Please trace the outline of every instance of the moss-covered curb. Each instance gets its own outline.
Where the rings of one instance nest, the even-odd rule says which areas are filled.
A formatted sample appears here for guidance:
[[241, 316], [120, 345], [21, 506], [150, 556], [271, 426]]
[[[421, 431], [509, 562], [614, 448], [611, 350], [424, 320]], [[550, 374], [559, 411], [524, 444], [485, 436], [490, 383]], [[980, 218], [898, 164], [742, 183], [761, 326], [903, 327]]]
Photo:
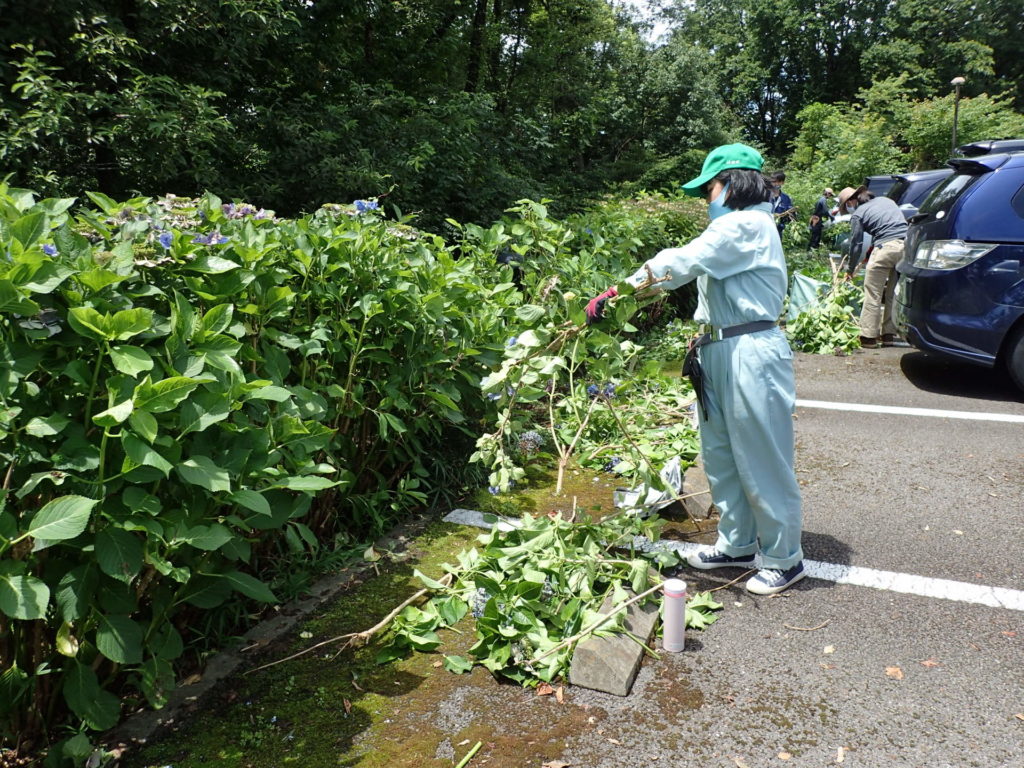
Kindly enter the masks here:
[[[387, 666], [376, 665], [374, 658], [382, 638], [359, 650], [329, 644], [309, 654], [248, 674], [244, 672], [288, 656], [324, 640], [371, 627], [422, 586], [413, 576], [414, 568], [438, 579], [444, 562], [455, 563], [458, 552], [474, 544], [480, 530], [431, 520], [408, 532], [400, 551], [389, 552], [376, 564], [333, 577], [329, 594], [319, 596], [319, 609], [307, 613], [302, 625], [292, 620], [290, 634], [235, 654], [230, 679], [224, 679], [201, 701], [179, 710], [148, 746], [127, 751], [119, 763], [124, 768], [224, 766], [228, 768], [270, 768], [293, 764], [318, 768], [330, 766], [357, 766], [361, 768], [451, 766], [479, 740], [485, 745], [475, 760], [487, 758], [489, 768], [539, 764], [559, 757], [568, 736], [601, 720], [603, 713], [573, 704], [571, 691], [561, 701], [497, 681], [480, 666], [460, 677], [443, 669], [439, 654], [416, 654]], [[600, 517], [612, 511], [613, 476], [572, 468], [564, 495], [555, 497], [542, 478], [514, 494], [480, 499], [491, 502], [491, 511], [547, 513], [576, 509]], [[442, 634], [444, 654], [464, 654], [475, 639], [470, 619]], [[670, 538], [689, 538], [695, 532], [689, 521], [678, 520], [663, 533]], [[504, 727], [516, 722], [514, 733]]]

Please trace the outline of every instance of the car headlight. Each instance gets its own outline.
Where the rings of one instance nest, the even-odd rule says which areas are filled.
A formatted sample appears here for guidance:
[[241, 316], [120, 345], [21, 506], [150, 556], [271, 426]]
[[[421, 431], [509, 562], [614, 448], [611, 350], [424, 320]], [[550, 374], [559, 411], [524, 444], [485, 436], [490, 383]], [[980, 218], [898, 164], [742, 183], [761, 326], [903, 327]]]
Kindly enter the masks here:
[[960, 240], [932, 240], [920, 242], [911, 262], [914, 267], [942, 270], [951, 270], [963, 267], [975, 261], [996, 247], [996, 244], [976, 243], [970, 243]]

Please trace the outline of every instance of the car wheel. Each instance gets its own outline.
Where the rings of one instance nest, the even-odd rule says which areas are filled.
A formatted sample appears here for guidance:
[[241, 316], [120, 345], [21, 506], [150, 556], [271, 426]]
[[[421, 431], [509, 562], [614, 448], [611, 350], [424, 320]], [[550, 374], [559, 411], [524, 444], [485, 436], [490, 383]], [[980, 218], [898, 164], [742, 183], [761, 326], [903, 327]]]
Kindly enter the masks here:
[[1015, 329], [1008, 343], [1006, 353], [1005, 362], [1007, 370], [1011, 378], [1018, 388], [1024, 391], [1024, 326]]

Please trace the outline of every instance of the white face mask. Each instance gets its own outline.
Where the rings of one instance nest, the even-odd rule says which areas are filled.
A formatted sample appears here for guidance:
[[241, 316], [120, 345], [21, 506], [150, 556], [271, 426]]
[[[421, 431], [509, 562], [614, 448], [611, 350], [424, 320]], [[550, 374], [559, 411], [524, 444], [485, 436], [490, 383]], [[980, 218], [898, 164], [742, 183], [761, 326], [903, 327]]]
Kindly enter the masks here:
[[855, 210], [857, 205], [853, 205], [848, 203], [849, 204], [846, 204], [845, 208], [847, 212], [852, 214]]

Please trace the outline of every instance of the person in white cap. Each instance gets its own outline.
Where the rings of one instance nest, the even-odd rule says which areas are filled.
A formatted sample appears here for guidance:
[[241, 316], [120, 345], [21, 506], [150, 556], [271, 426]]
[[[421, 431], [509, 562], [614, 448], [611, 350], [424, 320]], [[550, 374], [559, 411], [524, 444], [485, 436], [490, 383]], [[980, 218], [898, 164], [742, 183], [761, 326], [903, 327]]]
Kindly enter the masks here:
[[820, 245], [825, 220], [832, 220], [832, 215], [830, 211], [830, 201], [834, 197], [834, 193], [831, 188], [827, 187], [823, 190], [823, 194], [817, 200], [810, 219], [810, 226], [811, 238], [808, 246], [809, 250], [817, 249]]
[[860, 319], [860, 341], [863, 348], [900, 345], [893, 317], [893, 296], [897, 280], [896, 266], [903, 256], [907, 225], [905, 217], [894, 200], [887, 197], [875, 197], [863, 185], [855, 189], [848, 186], [839, 193], [839, 212], [851, 214], [850, 248], [847, 269], [848, 279], [852, 279], [859, 265], [864, 233], [871, 235], [872, 241], [864, 277], [864, 299]]

